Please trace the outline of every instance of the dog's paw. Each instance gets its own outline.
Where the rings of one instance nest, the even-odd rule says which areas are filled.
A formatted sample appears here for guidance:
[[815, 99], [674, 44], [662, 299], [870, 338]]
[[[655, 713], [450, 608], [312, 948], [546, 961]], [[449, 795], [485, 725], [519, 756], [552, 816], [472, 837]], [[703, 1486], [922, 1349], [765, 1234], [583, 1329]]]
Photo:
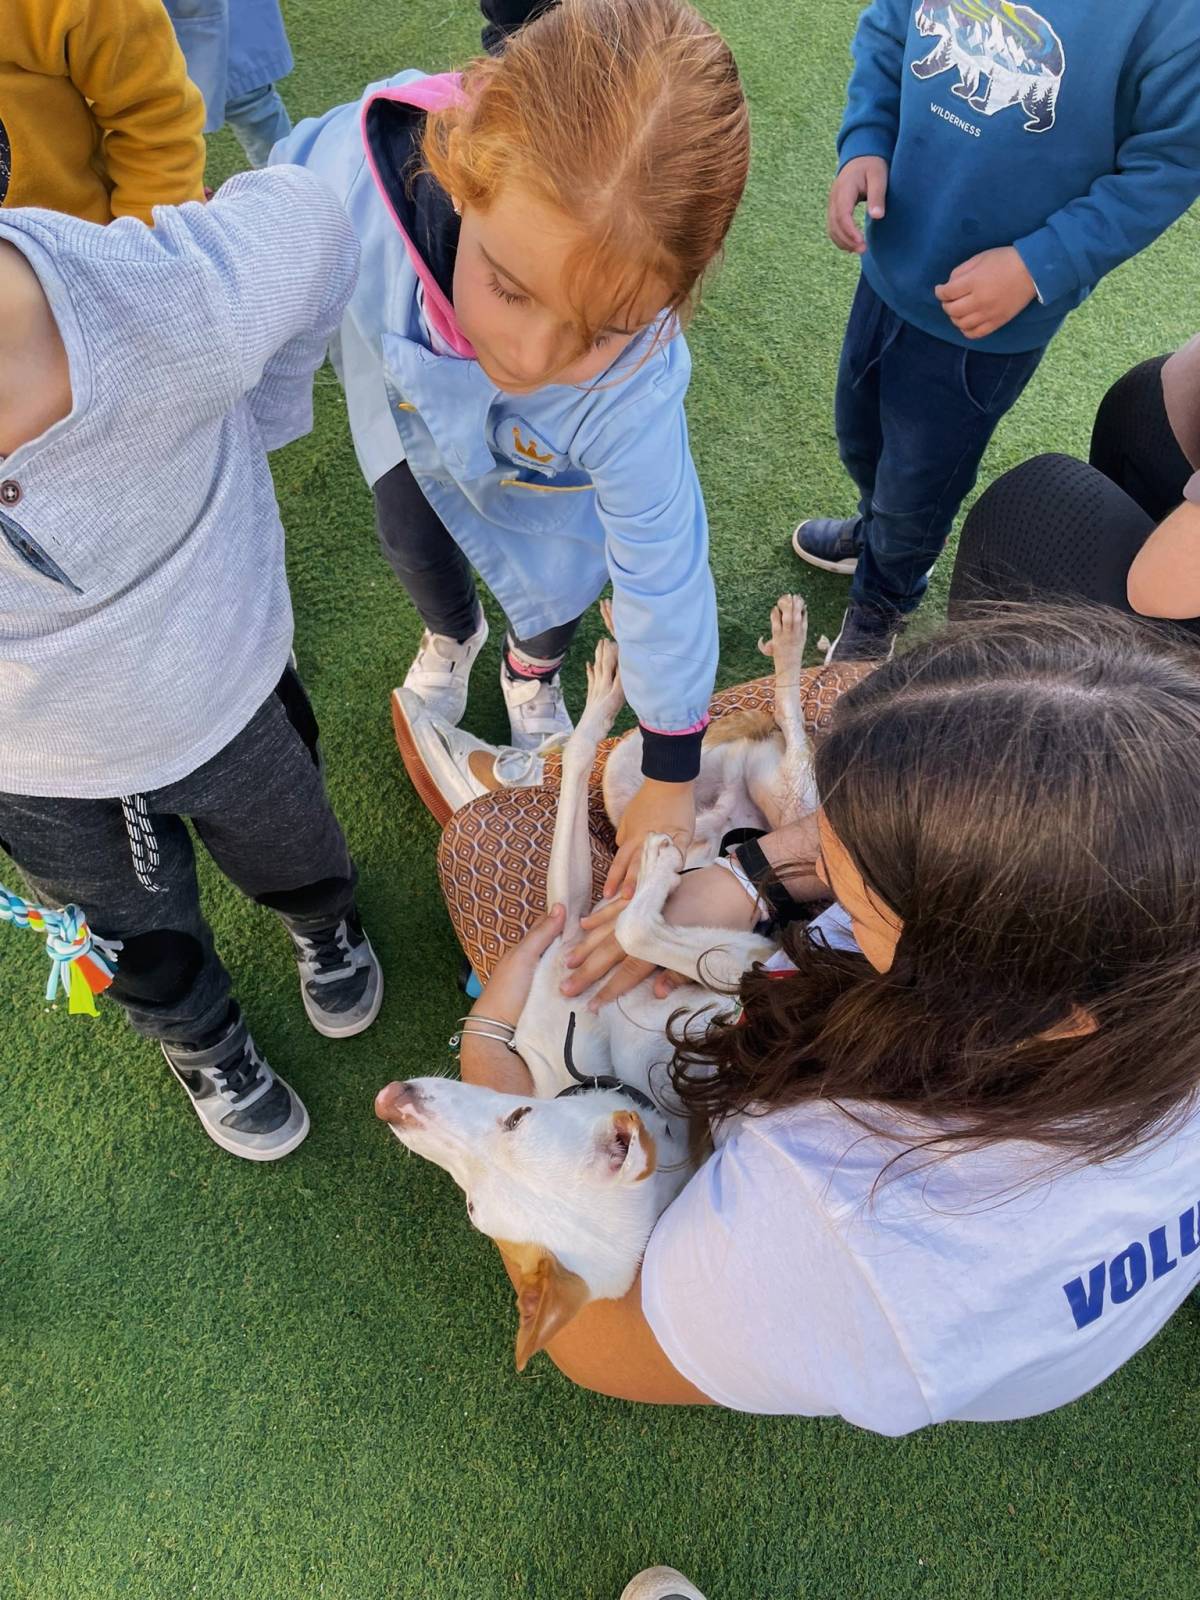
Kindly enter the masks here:
[[669, 835], [650, 833], [644, 841], [638, 879], [640, 885], [649, 875], [657, 880], [665, 876], [678, 876], [685, 864], [684, 857], [678, 846]]
[[597, 643], [593, 661], [587, 665], [587, 711], [593, 711], [607, 719], [608, 725], [616, 717], [624, 701], [619, 675], [619, 667], [617, 647], [611, 639], [601, 638]]
[[759, 639], [758, 648], [765, 655], [774, 659], [776, 672], [799, 670], [807, 640], [808, 616], [806, 603], [800, 595], [783, 595], [772, 610], [771, 623], [771, 639]]

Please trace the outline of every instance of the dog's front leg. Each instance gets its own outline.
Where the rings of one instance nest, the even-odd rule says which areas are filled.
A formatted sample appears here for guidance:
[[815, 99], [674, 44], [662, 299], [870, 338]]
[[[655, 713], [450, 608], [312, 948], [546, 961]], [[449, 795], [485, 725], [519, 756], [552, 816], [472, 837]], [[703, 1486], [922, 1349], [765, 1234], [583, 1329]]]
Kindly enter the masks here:
[[588, 692], [584, 712], [564, 747], [562, 757], [562, 776], [547, 881], [547, 910], [560, 903], [566, 908], [565, 938], [567, 942], [578, 933], [578, 920], [591, 909], [591, 851], [588, 828], [588, 786], [600, 741], [607, 735], [623, 703], [615, 643], [603, 638], [597, 644], [594, 660], [587, 668]]
[[762, 808], [773, 828], [797, 821], [811, 814], [819, 803], [813, 775], [813, 755], [804, 720], [801, 688], [803, 655], [808, 629], [807, 607], [799, 595], [783, 595], [772, 610], [772, 632], [770, 642], [760, 642], [760, 649], [774, 660], [774, 716], [785, 745]]
[[650, 835], [645, 843], [637, 889], [627, 908], [619, 915], [614, 932], [619, 945], [629, 955], [686, 976], [704, 986], [719, 990], [735, 990], [742, 976], [755, 962], [766, 961], [775, 951], [773, 942], [747, 931], [696, 925], [679, 925], [668, 922], [663, 913], [667, 899], [679, 881], [680, 851], [665, 835]]

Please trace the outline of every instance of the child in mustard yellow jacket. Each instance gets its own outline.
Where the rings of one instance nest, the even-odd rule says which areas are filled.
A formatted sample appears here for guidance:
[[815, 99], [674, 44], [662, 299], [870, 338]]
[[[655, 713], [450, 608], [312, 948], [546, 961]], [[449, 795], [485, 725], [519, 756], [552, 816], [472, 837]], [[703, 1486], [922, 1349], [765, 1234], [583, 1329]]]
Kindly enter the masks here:
[[127, 214], [151, 222], [153, 206], [203, 198], [204, 110], [200, 93], [191, 82], [162, 0], [4, 0], [0, 45], [0, 207], [39, 206], [103, 224]]

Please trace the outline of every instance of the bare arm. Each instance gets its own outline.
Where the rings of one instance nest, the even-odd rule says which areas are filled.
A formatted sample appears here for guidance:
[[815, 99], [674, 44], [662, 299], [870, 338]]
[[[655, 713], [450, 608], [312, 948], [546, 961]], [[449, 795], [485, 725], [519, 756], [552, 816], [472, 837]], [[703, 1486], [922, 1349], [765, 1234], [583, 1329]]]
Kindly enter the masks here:
[[1188, 619], [1200, 616], [1200, 505], [1187, 501], [1161, 523], [1151, 534], [1132, 564], [1127, 582], [1129, 604], [1142, 615], [1167, 619]]
[[[623, 1299], [590, 1301], [544, 1349], [561, 1373], [576, 1385], [612, 1397], [647, 1404], [712, 1405], [712, 1401], [676, 1370], [663, 1351], [642, 1311], [640, 1273]], [[505, 1258], [504, 1265], [516, 1287], [514, 1271]]]

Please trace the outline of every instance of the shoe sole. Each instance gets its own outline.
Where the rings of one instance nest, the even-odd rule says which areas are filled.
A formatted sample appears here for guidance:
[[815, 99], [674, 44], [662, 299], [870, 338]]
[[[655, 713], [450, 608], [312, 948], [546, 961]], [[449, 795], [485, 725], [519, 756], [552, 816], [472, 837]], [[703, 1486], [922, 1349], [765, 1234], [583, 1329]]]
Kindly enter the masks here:
[[351, 1022], [333, 1025], [321, 1014], [315, 1014], [310, 1007], [310, 998], [301, 978], [301, 996], [307, 1018], [316, 1032], [326, 1038], [335, 1039], [353, 1037], [367, 1030], [377, 1018], [383, 1002], [384, 988], [383, 971], [368, 938], [366, 942], [373, 959], [378, 980], [374, 999], [369, 1012]]
[[179, 1082], [203, 1129], [210, 1139], [222, 1149], [242, 1159], [257, 1162], [269, 1162], [278, 1160], [293, 1152], [306, 1138], [310, 1130], [310, 1119], [306, 1108], [289, 1083], [277, 1074], [273, 1074], [276, 1080], [283, 1084], [302, 1113], [302, 1121], [298, 1130], [284, 1143], [268, 1150], [256, 1149], [239, 1142], [236, 1135], [227, 1133], [218, 1125], [211, 1124], [197, 1109], [195, 1102], [163, 1046], [162, 1052], [169, 1069]]
[[807, 524], [801, 524], [793, 532], [791, 542], [794, 553], [804, 562], [819, 569], [840, 575], [851, 576], [857, 571], [858, 558], [844, 558], [839, 561], [832, 561], [816, 556], [803, 548], [799, 538], [801, 530]]
[[394, 733], [405, 770], [417, 794], [440, 826], [444, 827], [455, 811], [441, 792], [421, 757], [398, 690], [393, 690], [391, 697], [391, 710]]

